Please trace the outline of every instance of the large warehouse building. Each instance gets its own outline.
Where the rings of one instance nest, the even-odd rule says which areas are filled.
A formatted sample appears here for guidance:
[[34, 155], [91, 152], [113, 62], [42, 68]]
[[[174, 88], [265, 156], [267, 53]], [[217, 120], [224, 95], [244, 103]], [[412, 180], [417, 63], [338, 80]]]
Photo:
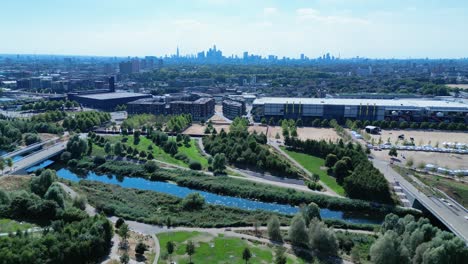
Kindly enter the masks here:
[[88, 107], [105, 110], [106, 111], [112, 111], [119, 105], [124, 105], [129, 102], [144, 98], [150, 98], [153, 96], [150, 94], [133, 93], [121, 92], [105, 92], [103, 93], [69, 93], [68, 96], [70, 100], [76, 101], [82, 105]]
[[421, 121], [436, 122], [448, 120], [454, 122], [463, 122], [468, 123], [468, 105], [463, 103], [434, 100], [419, 100], [415, 99], [393, 100], [365, 99], [318, 98], [293, 98], [271, 97], [257, 98], [253, 103], [252, 114], [255, 121], [260, 121], [262, 117], [280, 119], [301, 119], [305, 121], [318, 118], [331, 119], [335, 119], [339, 121], [343, 121], [347, 119], [368, 120], [385, 120], [408, 121], [423, 122]]

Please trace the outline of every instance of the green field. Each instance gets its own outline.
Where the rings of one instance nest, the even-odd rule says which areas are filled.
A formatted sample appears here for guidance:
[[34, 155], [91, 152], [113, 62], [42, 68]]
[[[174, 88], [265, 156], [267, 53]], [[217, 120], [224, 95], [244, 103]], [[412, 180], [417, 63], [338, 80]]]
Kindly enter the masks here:
[[319, 169], [324, 166], [325, 160], [323, 159], [306, 154], [287, 150], [286, 148], [282, 147], [280, 148], [286, 152], [289, 156], [295, 160], [311, 173], [319, 175], [321, 183], [322, 182], [338, 194], [344, 196], [345, 192], [342, 186], [340, 186], [332, 176], [329, 176], [325, 170]]
[[[141, 150], [148, 151], [148, 148], [151, 144], [153, 148], [152, 153], [156, 160], [184, 167], [188, 167], [188, 164], [180, 160], [176, 159], [169, 154], [164, 151], [163, 149], [156, 145], [150, 140], [143, 136], [140, 136], [140, 140], [137, 146], [134, 143], [134, 139], [133, 135], [129, 136], [125, 136], [127, 139], [126, 144], [141, 151]], [[184, 153], [191, 159], [198, 161], [202, 164], [203, 168], [207, 168], [208, 162], [206, 158], [200, 153], [197, 147], [195, 140], [192, 139], [190, 143], [190, 148], [183, 145], [178, 148], [179, 152]], [[106, 155], [102, 147], [93, 144], [93, 155]], [[120, 141], [124, 138], [123, 136], [106, 136], [105, 138], [109, 140], [113, 144]]]
[[[242, 253], [245, 247], [249, 248], [253, 256], [248, 263], [262, 263], [266, 264], [273, 263], [274, 256], [274, 249], [267, 246], [248, 242], [239, 238], [227, 237], [220, 235], [216, 236], [206, 233], [180, 231], [178, 232], [172, 232], [157, 234], [161, 248], [161, 257], [157, 263], [164, 264], [169, 263], [166, 246], [167, 242], [171, 241], [175, 243], [175, 249], [172, 255], [172, 260], [179, 264], [184, 264], [189, 262], [189, 257], [185, 253], [185, 246], [188, 240], [195, 242], [195, 253], [192, 257], [192, 263], [208, 263], [212, 264], [229, 263], [235, 263], [242, 264], [246, 262], [242, 259]], [[296, 263], [304, 263], [303, 261], [292, 255], [287, 254], [289, 264]]]
[[35, 225], [27, 223], [24, 223], [20, 224], [19, 222], [9, 219], [0, 219], [0, 233], [4, 233], [15, 232], [19, 230], [22, 231], [26, 230], [35, 226]]

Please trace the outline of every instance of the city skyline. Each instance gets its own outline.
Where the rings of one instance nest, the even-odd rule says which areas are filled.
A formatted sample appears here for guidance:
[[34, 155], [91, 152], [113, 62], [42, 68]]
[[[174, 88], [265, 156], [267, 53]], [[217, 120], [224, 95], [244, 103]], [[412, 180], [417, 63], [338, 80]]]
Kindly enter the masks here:
[[282, 1], [200, 0], [185, 2], [156, 3], [147, 0], [131, 1], [120, 0], [116, 1], [59, 1], [47, 0], [40, 3], [26, 0], [3, 3], [6, 12], [0, 19], [0, 23], [8, 26], [0, 29], [1, 36], [6, 36], [0, 44], [0, 54], [38, 54], [108, 56], [139, 56], [152, 55], [161, 56], [174, 54], [178, 45], [181, 55], [194, 54], [216, 43], [227, 57], [232, 54], [242, 57], [244, 51], [264, 56], [273, 55], [297, 58], [302, 53], [312, 59], [327, 53], [339, 55], [343, 58], [363, 57], [376, 58], [464, 58], [468, 53], [468, 47], [462, 44], [468, 41], [463, 25], [468, 24], [467, 12], [468, 4], [457, 1], [386, 1], [352, 0]]

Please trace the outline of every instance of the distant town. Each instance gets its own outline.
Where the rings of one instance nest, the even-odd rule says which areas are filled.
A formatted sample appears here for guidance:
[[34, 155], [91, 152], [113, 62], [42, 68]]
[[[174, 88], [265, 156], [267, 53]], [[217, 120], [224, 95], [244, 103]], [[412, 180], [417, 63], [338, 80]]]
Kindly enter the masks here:
[[468, 257], [468, 113], [468, 59], [389, 59], [345, 58], [327, 53], [315, 59], [302, 54], [295, 58], [255, 55], [245, 51], [242, 56], [226, 56], [217, 46], [193, 55], [181, 55], [179, 48], [171, 56], [119, 57], [36, 55], [0, 55], [0, 256], [8, 263], [224, 263], [412, 263], [463, 263]]

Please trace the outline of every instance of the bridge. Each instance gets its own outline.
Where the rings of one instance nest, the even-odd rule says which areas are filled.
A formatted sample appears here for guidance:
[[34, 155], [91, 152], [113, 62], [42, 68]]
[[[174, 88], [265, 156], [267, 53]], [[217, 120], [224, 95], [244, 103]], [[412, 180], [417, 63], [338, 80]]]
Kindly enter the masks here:
[[59, 154], [65, 150], [66, 148], [67, 141], [62, 141], [54, 144], [43, 149], [26, 156], [22, 159], [14, 163], [12, 168], [6, 167], [5, 171], [10, 174], [21, 173], [27, 169], [42, 162]]
[[7, 153], [1, 156], [1, 157], [5, 159], [14, 157], [20, 155], [24, 153], [27, 153], [40, 148], [45, 145], [52, 142], [52, 143], [56, 143], [58, 139], [57, 137], [41, 142], [38, 142], [25, 147], [26, 148], [19, 149], [12, 152]]
[[468, 214], [465, 208], [457, 203], [449, 204], [433, 196], [428, 196], [421, 192], [397, 172], [386, 162], [381, 160], [372, 159], [374, 166], [380, 170], [388, 181], [393, 184], [401, 187], [414, 207], [418, 209], [425, 208], [445, 225], [450, 230], [456, 235], [462, 239], [468, 244], [468, 219], [464, 219]]

